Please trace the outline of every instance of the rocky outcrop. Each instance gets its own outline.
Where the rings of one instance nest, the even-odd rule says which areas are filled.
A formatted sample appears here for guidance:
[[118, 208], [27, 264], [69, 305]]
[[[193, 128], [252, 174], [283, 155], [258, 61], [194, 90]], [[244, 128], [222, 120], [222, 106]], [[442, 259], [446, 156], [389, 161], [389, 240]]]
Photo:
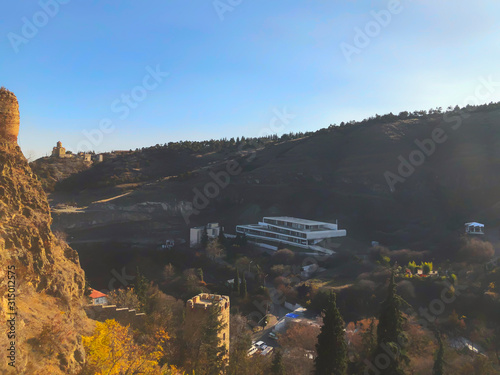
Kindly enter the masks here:
[[0, 93], [0, 294], [2, 301], [0, 308], [0, 318], [3, 325], [11, 318], [14, 335], [9, 338], [4, 334], [0, 335], [0, 347], [4, 353], [13, 345], [15, 353], [15, 368], [9, 365], [6, 356], [2, 355], [0, 361], [0, 373], [31, 374], [71, 374], [77, 372], [85, 357], [81, 342], [81, 336], [89, 332], [91, 325], [82, 307], [85, 282], [84, 273], [79, 264], [78, 254], [63, 241], [55, 237], [50, 228], [51, 220], [49, 205], [40, 183], [32, 172], [17, 143], [17, 134], [19, 127], [19, 117], [17, 102], [14, 95], [1, 88]]

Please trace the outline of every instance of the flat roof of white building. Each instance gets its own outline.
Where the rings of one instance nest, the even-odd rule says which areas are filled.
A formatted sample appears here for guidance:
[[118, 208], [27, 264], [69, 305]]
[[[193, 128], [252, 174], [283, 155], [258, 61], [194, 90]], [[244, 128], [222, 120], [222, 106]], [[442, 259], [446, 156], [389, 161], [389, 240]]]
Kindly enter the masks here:
[[269, 219], [278, 220], [296, 223], [298, 224], [311, 225], [327, 224], [331, 224], [331, 223], [315, 221], [311, 220], [298, 218], [283, 216], [279, 217], [264, 217], [264, 219]]
[[484, 227], [484, 224], [483, 224], [476, 222], [468, 222], [470, 223], [465, 223], [466, 226], [480, 227]]
[[[306, 229], [290, 228], [286, 228], [286, 229], [300, 233], [318, 233], [322, 232], [327, 233], [333, 232], [338, 230], [326, 228], [322, 227], [324, 228], [316, 229]], [[268, 225], [274, 226], [276, 225], [270, 224], [266, 225], [256, 224], [244, 224], [242, 225], [237, 225], [237, 227], [256, 229], [262, 230], [271, 233], [277, 233], [274, 231], [270, 231]], [[314, 225], [318, 225], [323, 224], [323, 223], [315, 222], [317, 224], [313, 224]], [[325, 224], [330, 224], [328, 223], [324, 223]], [[307, 225], [311, 225], [312, 224], [307, 224]], [[281, 229], [281, 226], [277, 226], [280, 227]]]
[[196, 230], [204, 229], [206, 227], [208, 229], [214, 229], [218, 227], [219, 227], [219, 223], [207, 223], [209, 224], [205, 225], [193, 227], [190, 229], [198, 229]]

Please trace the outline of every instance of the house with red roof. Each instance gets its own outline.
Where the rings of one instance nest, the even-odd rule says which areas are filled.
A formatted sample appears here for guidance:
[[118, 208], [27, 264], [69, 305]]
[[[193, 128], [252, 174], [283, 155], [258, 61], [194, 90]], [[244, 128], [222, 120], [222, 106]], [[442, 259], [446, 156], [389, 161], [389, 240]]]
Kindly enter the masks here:
[[106, 305], [108, 304], [107, 295], [98, 291], [94, 289], [92, 289], [90, 296], [93, 305]]

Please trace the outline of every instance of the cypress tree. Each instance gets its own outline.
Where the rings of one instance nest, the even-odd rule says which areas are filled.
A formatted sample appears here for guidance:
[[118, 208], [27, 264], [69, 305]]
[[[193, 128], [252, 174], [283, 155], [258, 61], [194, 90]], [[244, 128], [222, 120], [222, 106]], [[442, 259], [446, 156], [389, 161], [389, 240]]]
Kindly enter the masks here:
[[141, 309], [142, 311], [147, 313], [148, 307], [148, 297], [147, 293], [149, 288], [150, 282], [140, 271], [138, 266], [136, 269], [137, 274], [135, 286], [134, 291], [140, 303]]
[[243, 275], [240, 291], [240, 293], [241, 297], [246, 298], [247, 296], [247, 284], [245, 276]]
[[345, 375], [347, 370], [347, 347], [344, 330], [345, 324], [336, 304], [336, 295], [332, 292], [329, 297], [328, 304], [324, 311], [323, 324], [320, 334], [318, 336], [318, 343], [316, 344], [317, 354], [315, 361], [315, 375]]
[[236, 276], [234, 282], [234, 291], [238, 294], [240, 294], [240, 280], [239, 271], [240, 270], [236, 269]]
[[405, 340], [403, 328], [404, 318], [401, 311], [401, 306], [408, 304], [396, 293], [396, 287], [394, 269], [391, 274], [388, 290], [388, 295], [381, 305], [381, 311], [379, 319], [379, 323], [377, 329], [377, 347], [374, 352], [374, 359], [378, 356], [387, 358], [389, 364], [381, 370], [381, 375], [401, 375], [405, 373], [401, 368], [401, 362], [407, 359], [403, 345]]
[[436, 357], [433, 368], [433, 375], [443, 375], [444, 373], [444, 347], [441, 336], [439, 332], [437, 332], [436, 335], [438, 342], [439, 345], [438, 349], [436, 353]]
[[275, 354], [274, 355], [271, 367], [271, 374], [276, 375], [285, 375], [285, 367], [284, 367], [282, 355], [280, 350], [276, 350]]

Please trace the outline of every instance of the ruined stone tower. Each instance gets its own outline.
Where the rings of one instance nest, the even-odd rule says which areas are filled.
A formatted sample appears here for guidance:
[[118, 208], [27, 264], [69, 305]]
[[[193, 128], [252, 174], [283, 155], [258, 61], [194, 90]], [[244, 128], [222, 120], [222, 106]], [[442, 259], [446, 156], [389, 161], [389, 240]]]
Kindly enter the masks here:
[[225, 346], [227, 351], [225, 360], [229, 360], [230, 340], [230, 300], [228, 296], [202, 293], [188, 300], [186, 306], [186, 321], [189, 327], [186, 332], [194, 336], [199, 335], [199, 332], [192, 332], [188, 330], [193, 327], [200, 328], [199, 323], [203, 324], [208, 312], [208, 307], [214, 303], [218, 303], [221, 309], [219, 319], [225, 324], [225, 328], [219, 333], [219, 338]]
[[14, 94], [3, 87], [0, 87], [0, 142], [17, 143], [17, 139], [19, 131], [20, 120], [19, 113], [19, 107], [17, 99]]

